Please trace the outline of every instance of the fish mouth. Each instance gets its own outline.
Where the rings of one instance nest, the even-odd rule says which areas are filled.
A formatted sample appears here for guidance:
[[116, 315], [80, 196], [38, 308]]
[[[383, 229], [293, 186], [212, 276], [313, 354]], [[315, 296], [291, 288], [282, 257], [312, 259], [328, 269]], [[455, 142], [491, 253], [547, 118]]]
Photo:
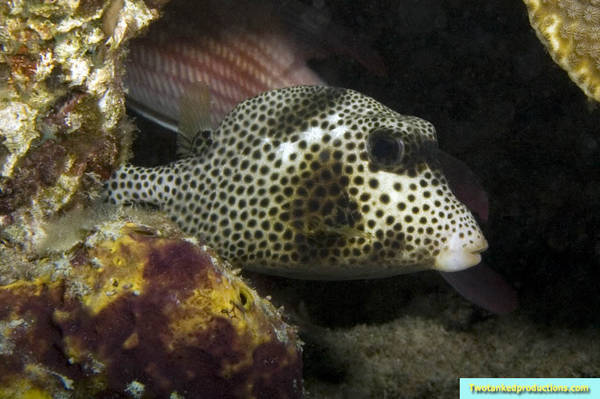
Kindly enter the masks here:
[[475, 239], [468, 239], [460, 238], [458, 234], [454, 234], [450, 239], [447, 246], [435, 257], [434, 269], [446, 272], [450, 272], [459, 271], [476, 265], [481, 262], [481, 253], [485, 251], [488, 247], [488, 242], [482, 235], [478, 235]]

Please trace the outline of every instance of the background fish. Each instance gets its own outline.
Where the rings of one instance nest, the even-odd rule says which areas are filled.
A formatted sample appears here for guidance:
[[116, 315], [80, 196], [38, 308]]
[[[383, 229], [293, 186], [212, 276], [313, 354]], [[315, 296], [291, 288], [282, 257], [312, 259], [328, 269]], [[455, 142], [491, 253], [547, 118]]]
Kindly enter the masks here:
[[198, 2], [173, 2], [163, 18], [153, 25], [146, 36], [133, 41], [130, 48], [125, 84], [128, 88], [128, 104], [143, 115], [174, 131], [180, 115], [179, 101], [188, 86], [196, 82], [202, 82], [210, 87], [212, 100], [210, 115], [214, 127], [239, 102], [267, 90], [303, 84], [324, 85], [322, 79], [305, 64], [309, 58], [334, 53], [344, 55], [361, 63], [377, 73], [383, 73], [384, 67], [378, 55], [362, 42], [359, 37], [330, 22], [322, 9], [315, 9], [294, 1], [273, 2], [269, 1], [220, 1], [206, 0]]

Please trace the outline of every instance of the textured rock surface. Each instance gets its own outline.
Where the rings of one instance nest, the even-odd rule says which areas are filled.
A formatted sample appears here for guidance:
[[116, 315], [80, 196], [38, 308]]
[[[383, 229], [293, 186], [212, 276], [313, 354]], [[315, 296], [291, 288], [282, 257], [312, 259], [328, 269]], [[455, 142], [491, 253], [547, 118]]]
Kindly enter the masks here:
[[0, 56], [0, 225], [3, 230], [3, 240], [27, 248], [34, 238], [37, 226], [43, 218], [84, 199], [97, 189], [99, 179], [106, 178], [129, 153], [132, 127], [124, 121], [124, 97], [121, 81], [123, 59], [125, 54], [124, 43], [158, 16], [158, 12], [140, 0], [116, 0], [109, 2], [76, 2], [66, 0], [53, 2], [20, 1], [0, 3], [0, 42], [2, 49]]
[[75, 246], [62, 261], [62, 267], [69, 270], [69, 279], [41, 277], [29, 282], [21, 281], [0, 287], [0, 397], [100, 397], [135, 397], [192, 397], [217, 398], [256, 397], [298, 398], [302, 396], [302, 369], [301, 352], [294, 330], [280, 319], [280, 315], [270, 303], [261, 298], [212, 253], [189, 241], [144, 226], [122, 221], [101, 223], [100, 229]]
[[538, 36], [548, 50], [554, 61], [567, 71], [572, 80], [581, 88], [588, 97], [600, 102], [600, 0], [523, 0], [528, 8], [530, 21]]

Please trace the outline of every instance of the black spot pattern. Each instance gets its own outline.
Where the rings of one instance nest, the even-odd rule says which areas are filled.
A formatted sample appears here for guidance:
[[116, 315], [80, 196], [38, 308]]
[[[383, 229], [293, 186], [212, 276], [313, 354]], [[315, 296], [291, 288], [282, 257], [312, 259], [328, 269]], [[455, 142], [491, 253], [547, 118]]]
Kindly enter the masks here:
[[107, 185], [111, 201], [119, 203], [143, 202], [159, 206], [188, 233], [199, 236], [224, 257], [246, 268], [293, 277], [344, 279], [383, 276], [433, 267], [435, 259], [451, 237], [460, 234], [472, 243], [482, 239], [480, 230], [469, 211], [453, 195], [434, 157], [437, 144], [433, 126], [420, 118], [398, 114], [372, 99], [351, 90], [312, 86], [301, 86], [267, 92], [239, 104], [223, 121], [206, 145], [195, 143], [203, 153], [156, 169], [124, 166]]

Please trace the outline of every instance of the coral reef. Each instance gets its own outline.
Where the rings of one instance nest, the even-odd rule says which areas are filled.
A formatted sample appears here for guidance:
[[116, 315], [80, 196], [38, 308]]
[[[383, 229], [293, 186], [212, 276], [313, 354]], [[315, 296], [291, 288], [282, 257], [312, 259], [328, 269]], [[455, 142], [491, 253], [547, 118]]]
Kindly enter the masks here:
[[0, 397], [105, 397], [111, 395], [136, 398], [147, 397], [202, 397], [206, 398], [263, 397], [293, 398], [302, 397], [302, 371], [301, 350], [293, 329], [282, 321], [278, 312], [270, 303], [261, 298], [209, 250], [178, 236], [153, 228], [116, 219], [101, 224], [99, 229], [71, 249], [63, 267], [70, 269], [69, 279], [53, 279], [42, 276], [30, 282], [20, 281], [0, 288]]
[[116, 0], [109, 2], [76, 2], [61, 0], [54, 2], [5, 2], [0, 5], [0, 83], [0, 225], [3, 229], [3, 239], [22, 246], [27, 246], [43, 218], [84, 199], [98, 187], [98, 181], [108, 177], [114, 168], [128, 156], [133, 127], [124, 120], [124, 97], [121, 79], [126, 41], [158, 16], [158, 10], [139, 0]]
[[600, 2], [596, 0], [524, 0], [528, 10], [531, 24], [539, 38], [546, 47], [556, 63], [566, 70], [571, 78], [584, 92], [587, 96], [600, 102]]
[[0, 4], [0, 251], [0, 398], [182, 397], [268, 397], [297, 398], [303, 395], [301, 348], [294, 329], [283, 322], [279, 311], [247, 285], [209, 249], [184, 236], [160, 214], [134, 210], [124, 211], [91, 203], [101, 183], [129, 156], [134, 127], [126, 118], [122, 82], [125, 43], [158, 16], [158, 9], [164, 1], [114, 0], [107, 2], [27, 1]]

